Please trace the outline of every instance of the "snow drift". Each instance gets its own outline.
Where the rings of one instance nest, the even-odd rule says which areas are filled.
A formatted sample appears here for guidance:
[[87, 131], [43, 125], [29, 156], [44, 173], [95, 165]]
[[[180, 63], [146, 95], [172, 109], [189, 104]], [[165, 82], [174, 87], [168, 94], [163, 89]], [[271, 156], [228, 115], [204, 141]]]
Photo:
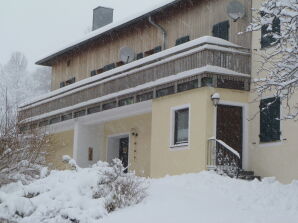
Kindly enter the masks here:
[[[8, 218], [23, 223], [47, 222], [71, 223], [69, 222], [91, 223], [95, 222], [112, 223], [126, 222], [135, 223], [169, 222], [173, 223], [180, 222], [236, 223], [278, 223], [283, 222], [298, 223], [298, 180], [285, 186], [272, 178], [266, 178], [261, 182], [256, 180], [249, 182], [220, 176], [212, 172], [205, 172], [167, 177], [160, 179], [151, 179], [147, 197], [141, 203], [137, 204], [140, 200], [131, 199], [128, 203], [123, 203], [123, 208], [109, 213], [106, 207], [107, 202], [113, 196], [113, 189], [104, 186], [100, 189], [99, 185], [104, 185], [106, 177], [101, 177], [105, 172], [116, 173], [105, 163], [100, 163], [90, 168], [74, 171], [52, 171], [49, 176], [26, 186], [19, 184], [11, 184], [0, 189], [0, 217]], [[107, 190], [104, 197], [95, 199], [94, 196], [102, 189]], [[142, 193], [135, 198], [142, 198]], [[27, 216], [22, 219], [19, 215]], [[121, 199], [128, 199], [123, 197]]]

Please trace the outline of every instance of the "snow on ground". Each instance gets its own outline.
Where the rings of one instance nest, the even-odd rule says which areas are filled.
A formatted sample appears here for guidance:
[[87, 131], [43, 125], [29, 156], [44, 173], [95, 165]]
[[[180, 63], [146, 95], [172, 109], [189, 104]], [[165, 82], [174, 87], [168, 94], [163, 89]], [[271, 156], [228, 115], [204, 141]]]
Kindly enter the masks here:
[[[149, 180], [150, 184], [148, 191], [148, 197], [139, 204], [107, 214], [104, 208], [102, 199], [92, 199], [92, 194], [97, 183], [97, 173], [94, 168], [83, 169], [78, 172], [70, 171], [54, 171], [46, 178], [37, 181], [29, 185], [12, 184], [0, 189], [0, 217], [7, 217], [16, 210], [22, 211], [30, 216], [19, 222], [40, 222], [70, 222], [57, 215], [63, 213], [74, 216], [80, 216], [80, 223], [91, 223], [95, 222], [112, 223], [134, 223], [183, 222], [234, 223], [279, 223], [283, 222], [292, 223], [298, 223], [298, 180], [284, 186], [270, 177], [260, 182], [256, 180], [250, 182], [223, 177], [211, 172], [204, 172]], [[25, 194], [38, 192], [41, 194], [31, 199], [21, 197]], [[47, 216], [53, 217], [50, 221]], [[104, 218], [99, 219], [100, 215]]]

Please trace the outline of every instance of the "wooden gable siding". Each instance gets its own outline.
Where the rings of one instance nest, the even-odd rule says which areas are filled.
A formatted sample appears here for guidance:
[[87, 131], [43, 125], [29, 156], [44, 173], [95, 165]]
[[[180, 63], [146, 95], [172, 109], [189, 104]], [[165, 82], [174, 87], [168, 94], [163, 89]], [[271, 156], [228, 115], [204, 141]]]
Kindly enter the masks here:
[[[135, 53], [144, 52], [162, 44], [162, 36], [160, 32], [147, 21], [144, 20], [124, 29], [119, 30], [110, 34], [95, 42], [79, 49], [70, 55], [65, 55], [57, 58], [53, 65], [52, 86], [52, 90], [58, 89], [62, 81], [75, 77], [77, 81], [90, 77], [90, 71], [98, 69], [108, 64], [119, 61], [119, 49], [123, 46], [128, 46], [134, 49]], [[168, 48], [175, 46], [176, 39], [189, 34], [191, 40], [207, 35], [212, 35], [212, 28], [214, 24], [227, 20], [230, 20], [230, 32], [229, 30], [230, 41], [239, 45], [250, 48], [251, 42], [251, 34], [237, 35], [238, 32], [245, 30], [250, 20], [250, 16], [251, 0], [238, 0], [246, 6], [246, 17], [235, 22], [229, 19], [226, 13], [226, 7], [230, 0], [192, 0], [194, 1], [184, 0], [181, 4], [166, 10], [162, 14], [152, 17], [156, 22], [165, 28], [168, 33]], [[71, 61], [68, 67], [67, 61]]]

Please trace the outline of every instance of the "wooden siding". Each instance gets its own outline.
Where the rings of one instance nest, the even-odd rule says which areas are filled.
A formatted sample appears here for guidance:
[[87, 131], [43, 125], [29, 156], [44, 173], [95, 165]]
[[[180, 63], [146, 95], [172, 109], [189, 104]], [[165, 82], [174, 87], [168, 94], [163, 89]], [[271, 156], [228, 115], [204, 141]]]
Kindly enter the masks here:
[[22, 118], [24, 119], [30, 117], [36, 116], [63, 108], [75, 105], [79, 103], [83, 102], [127, 89], [153, 81], [165, 77], [177, 74], [181, 72], [190, 70], [208, 65], [212, 65], [229, 69], [241, 73], [250, 74], [250, 54], [243, 54], [226, 52], [211, 50], [202, 50], [204, 51], [194, 52], [192, 54], [177, 58], [155, 66], [150, 66], [147, 68], [133, 70], [129, 72], [130, 74], [116, 78], [86, 89], [77, 92], [70, 95], [62, 96], [62, 97], [34, 107], [26, 109], [20, 112]]
[[[60, 82], [65, 81], [73, 77], [78, 81], [90, 77], [91, 70], [99, 69], [105, 65], [119, 61], [119, 49], [123, 46], [128, 46], [134, 49], [136, 53], [144, 52], [162, 44], [162, 36], [160, 32], [147, 21], [140, 21], [137, 23], [129, 26], [93, 42], [87, 46], [79, 49], [74, 53], [58, 57], [53, 65], [52, 86], [52, 90], [60, 88]], [[246, 6], [246, 17], [235, 22], [229, 19], [226, 12], [226, 8], [230, 0], [185, 0], [180, 5], [166, 9], [161, 13], [153, 18], [157, 23], [164, 27], [168, 34], [167, 42], [169, 48], [174, 46], [177, 38], [184, 36], [189, 35], [191, 40], [207, 35], [212, 35], [212, 28], [214, 24], [227, 20], [230, 22], [229, 41], [245, 47], [250, 48], [251, 44], [251, 34], [237, 35], [237, 32], [244, 31], [250, 20], [250, 16], [251, 0], [238, 0]]]

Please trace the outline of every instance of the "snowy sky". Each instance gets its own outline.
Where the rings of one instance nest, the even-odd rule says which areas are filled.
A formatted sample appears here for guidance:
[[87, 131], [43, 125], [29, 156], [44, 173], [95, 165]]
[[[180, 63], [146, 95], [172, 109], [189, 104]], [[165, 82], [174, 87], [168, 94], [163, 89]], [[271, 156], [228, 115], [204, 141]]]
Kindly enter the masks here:
[[160, 2], [168, 2], [168, 0], [0, 0], [0, 64], [6, 63], [12, 52], [17, 51], [23, 52], [29, 60], [29, 68], [33, 69], [36, 61], [48, 53], [76, 40], [84, 35], [91, 26], [92, 20], [92, 9], [98, 6], [114, 7], [114, 21], [127, 17], [139, 11], [147, 10], [145, 9]]

